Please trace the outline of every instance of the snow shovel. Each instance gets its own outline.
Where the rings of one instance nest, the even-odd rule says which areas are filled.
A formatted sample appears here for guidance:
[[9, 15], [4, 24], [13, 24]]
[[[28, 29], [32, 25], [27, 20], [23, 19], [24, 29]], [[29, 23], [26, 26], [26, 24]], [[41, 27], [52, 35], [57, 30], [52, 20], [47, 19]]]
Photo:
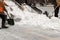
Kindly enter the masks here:
[[7, 21], [9, 25], [14, 25], [15, 23], [14, 24], [14, 19], [10, 17], [8, 13], [7, 14], [9, 18], [8, 20], [7, 18]]
[[9, 25], [14, 25], [14, 19], [10, 19], [12, 18], [8, 19], [7, 20]]

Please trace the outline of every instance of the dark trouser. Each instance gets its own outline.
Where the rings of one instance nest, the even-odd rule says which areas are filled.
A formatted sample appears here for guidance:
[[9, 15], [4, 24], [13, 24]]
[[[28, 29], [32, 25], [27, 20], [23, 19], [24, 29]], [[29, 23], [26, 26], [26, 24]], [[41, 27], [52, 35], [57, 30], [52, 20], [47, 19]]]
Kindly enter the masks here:
[[53, 16], [58, 17], [59, 9], [60, 6], [58, 6], [55, 10], [55, 15]]
[[7, 17], [4, 13], [0, 13], [0, 18], [2, 18], [2, 27], [5, 27], [5, 22], [7, 18]]

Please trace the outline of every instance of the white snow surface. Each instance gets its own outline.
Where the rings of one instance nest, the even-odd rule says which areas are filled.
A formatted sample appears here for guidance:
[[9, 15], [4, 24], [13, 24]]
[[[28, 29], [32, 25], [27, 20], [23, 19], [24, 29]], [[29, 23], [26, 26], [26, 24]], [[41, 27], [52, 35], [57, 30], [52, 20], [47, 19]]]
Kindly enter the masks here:
[[[14, 26], [8, 25], [9, 28], [7, 29], [0, 29], [0, 40], [60, 40], [60, 26], [59, 28], [60, 24], [59, 26], [60, 22], [60, 19], [59, 18], [55, 18], [54, 16], [50, 19], [44, 15], [42, 14], [38, 14], [37, 12], [27, 5], [21, 5], [24, 7], [24, 11], [23, 11], [20, 9], [18, 7], [14, 2], [10, 1], [6, 0], [8, 1], [4, 1], [14, 10], [12, 12], [9, 7], [6, 7], [6, 10], [7, 8], [9, 15], [11, 12], [14, 16], [15, 21], [15, 25]], [[1, 18], [0, 20], [0, 25], [1, 23]], [[51, 12], [50, 11], [50, 13], [51, 13]], [[20, 19], [21, 19], [21, 20], [20, 21]]]
[[[17, 22], [15, 22], [15, 24], [24, 25], [25, 24], [30, 25], [39, 26], [43, 29], [50, 29], [48, 28], [56, 29], [60, 30], [60, 19], [55, 17], [53, 17], [50, 19], [44, 15], [43, 14], [39, 14], [32, 9], [32, 8], [27, 5], [23, 5], [24, 9], [24, 11], [23, 11], [20, 9], [18, 7], [14, 2], [10, 1], [11, 2], [5, 1], [12, 9], [13, 7], [13, 11], [12, 11], [7, 7], [8, 12], [13, 14], [14, 16], [15, 14], [15, 18], [21, 18], [21, 20]], [[46, 7], [46, 8], [41, 10], [45, 11], [43, 10], [48, 10], [49, 14], [50, 12], [51, 11], [52, 11], [54, 10], [50, 7], [50, 8], [51, 9], [53, 10], [50, 10], [49, 10], [49, 8]]]

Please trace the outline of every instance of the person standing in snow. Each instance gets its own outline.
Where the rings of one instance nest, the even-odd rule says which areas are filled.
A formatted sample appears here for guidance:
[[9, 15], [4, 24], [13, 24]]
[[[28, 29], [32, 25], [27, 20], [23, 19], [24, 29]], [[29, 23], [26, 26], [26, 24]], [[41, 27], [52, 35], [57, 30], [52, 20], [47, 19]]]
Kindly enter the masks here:
[[3, 1], [5, 0], [0, 0], [0, 18], [2, 18], [2, 24], [0, 29], [4, 28], [8, 28], [9, 27], [5, 26], [5, 22], [7, 18], [7, 15], [5, 15], [4, 11], [8, 12], [5, 10], [5, 6], [9, 6]]
[[53, 16], [58, 17], [59, 10], [60, 4], [60, 0], [52, 0], [53, 5], [54, 3], [55, 15]]

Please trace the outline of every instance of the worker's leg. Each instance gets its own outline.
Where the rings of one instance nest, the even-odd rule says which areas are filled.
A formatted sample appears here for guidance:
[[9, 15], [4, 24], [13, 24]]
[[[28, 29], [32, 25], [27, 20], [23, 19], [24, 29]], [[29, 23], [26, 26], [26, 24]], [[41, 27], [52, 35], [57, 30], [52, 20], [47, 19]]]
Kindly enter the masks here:
[[2, 19], [2, 28], [9, 28], [5, 26], [5, 23], [7, 19], [7, 16], [3, 14], [0, 14], [0, 16]]
[[57, 7], [55, 11], [55, 17], [58, 17], [59, 9], [59, 7]]

